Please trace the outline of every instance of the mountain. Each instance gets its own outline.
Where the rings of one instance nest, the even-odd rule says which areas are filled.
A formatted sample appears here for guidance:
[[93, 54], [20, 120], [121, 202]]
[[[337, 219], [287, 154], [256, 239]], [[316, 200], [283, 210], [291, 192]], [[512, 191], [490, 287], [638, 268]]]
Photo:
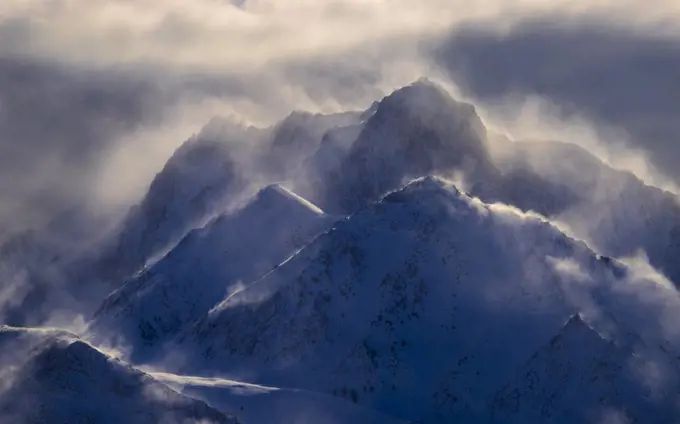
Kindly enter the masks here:
[[641, 378], [654, 366], [632, 352], [603, 338], [575, 314], [556, 335], [530, 358], [516, 373], [509, 383], [496, 393], [489, 408], [498, 419], [503, 418], [504, 422], [523, 423], [535, 422], [548, 423], [582, 423], [623, 422], [667, 423], [677, 420], [678, 409], [674, 406], [680, 398], [677, 393], [662, 393], [650, 386], [646, 387], [640, 383]]
[[[104, 300], [87, 330], [88, 343], [68, 332], [3, 327], [0, 331], [0, 422], [39, 422], [44, 416], [67, 422], [97, 420], [99, 408], [115, 422], [234, 420], [214, 410], [239, 412], [239, 422], [333, 422], [342, 423], [471, 422], [486, 424], [593, 422], [674, 422], [680, 420], [677, 391], [680, 380], [680, 293], [667, 281], [680, 282], [680, 213], [677, 196], [643, 183], [632, 174], [615, 169], [571, 143], [514, 141], [489, 133], [472, 105], [457, 101], [436, 84], [424, 79], [389, 94], [362, 113], [319, 115], [296, 112], [270, 128], [248, 128], [217, 118], [175, 152], [140, 203], [128, 213], [103, 258], [94, 244], [64, 245], [81, 231], [67, 219], [55, 221], [54, 238], [27, 234], [0, 245], [0, 313], [18, 323], [21, 316], [65, 318], [55, 304], [67, 305], [76, 291], [56, 283], [72, 280], [90, 301], [112, 286], [96, 284], [101, 278], [119, 287]], [[167, 371], [144, 374], [90, 345], [120, 347], [129, 363]], [[87, 273], [79, 262], [65, 273], [63, 265], [93, 245]], [[457, 187], [444, 179], [431, 174], [456, 179]], [[253, 187], [265, 187], [249, 199]]]
[[438, 175], [459, 180], [475, 195], [489, 202], [502, 202], [549, 216], [563, 210], [576, 196], [568, 186], [546, 179], [530, 168], [514, 168], [504, 172], [499, 168], [490, 149], [489, 134], [473, 105], [455, 100], [443, 87], [424, 78], [392, 93], [373, 105], [363, 114], [359, 123], [338, 128], [327, 133], [317, 151], [308, 161], [305, 176], [311, 187], [295, 182], [302, 192], [327, 210], [351, 213], [377, 200], [388, 191], [397, 189], [406, 182], [425, 175]]
[[327, 133], [335, 129], [357, 124], [360, 119], [360, 112], [347, 112], [332, 114], [313, 114], [296, 110], [274, 126], [271, 130], [271, 137], [264, 146], [262, 157], [262, 171], [274, 180], [283, 180], [293, 177], [299, 170], [301, 164], [319, 148], [319, 144]]
[[[183, 395], [165, 385], [119, 361], [108, 356], [65, 332], [16, 328], [4, 326], [0, 328], [0, 344], [3, 353], [2, 382], [0, 389], [0, 422], [5, 423], [67, 423], [196, 423], [211, 423], [238, 424], [236, 419], [208, 406], [202, 402]], [[9, 366], [5, 352], [13, 352], [15, 360]]]
[[339, 185], [328, 181], [327, 200], [334, 208], [349, 212], [356, 210], [367, 203], [378, 199], [386, 192], [397, 188], [410, 179], [424, 175], [440, 173], [448, 175], [457, 170], [466, 172], [471, 178], [491, 172], [492, 166], [485, 148], [486, 132], [483, 124], [472, 105], [456, 101], [441, 87], [428, 80], [421, 80], [396, 91], [381, 100], [365, 123], [343, 160], [337, 178]]
[[[357, 123], [329, 131], [315, 153], [307, 161], [301, 183], [296, 180], [296, 189], [326, 210], [344, 213], [352, 213], [378, 199], [387, 192], [398, 188], [411, 179], [432, 174], [460, 180], [470, 193], [486, 202], [501, 202], [567, 223], [578, 236], [606, 255], [614, 257], [632, 256], [643, 250], [653, 265], [663, 271], [676, 285], [680, 283], [680, 267], [674, 259], [680, 252], [680, 203], [677, 196], [646, 184], [629, 172], [616, 170], [576, 144], [550, 141], [542, 142], [502, 140], [487, 131], [473, 106], [453, 99], [442, 87], [428, 80], [419, 80], [394, 92], [371, 106]], [[499, 156], [495, 151], [501, 149], [506, 154]]]
[[97, 341], [110, 336], [134, 347], [135, 352], [159, 346], [183, 328], [186, 324], [194, 322], [240, 285], [255, 279], [283, 261], [330, 226], [335, 219], [280, 185], [271, 185], [262, 189], [242, 208], [219, 217], [203, 228], [192, 231], [162, 259], [150, 268], [126, 282], [121, 288], [110, 295], [97, 312], [89, 330]]
[[237, 199], [248, 185], [270, 183], [285, 179], [293, 175], [307, 156], [313, 154], [324, 134], [335, 127], [349, 124], [359, 119], [359, 113], [349, 112], [328, 115], [294, 112], [273, 127], [265, 128], [247, 127], [228, 118], [214, 118], [196, 135], [182, 145], [172, 156], [151, 184], [147, 194], [129, 213], [120, 228], [116, 242], [95, 268], [99, 274], [112, 275], [111, 280], [119, 280], [129, 276], [162, 255], [182, 238], [188, 231], [201, 226]]
[[324, 202], [327, 188], [341, 183], [338, 179], [340, 175], [340, 168], [351, 147], [363, 129], [365, 121], [354, 124], [334, 127], [326, 132], [314, 152], [304, 160], [301, 167], [293, 178], [293, 184], [295, 191], [316, 202]]
[[[487, 205], [462, 193], [444, 180], [431, 177], [417, 180], [344, 220], [270, 273], [224, 300], [194, 326], [181, 333], [168, 349], [185, 355], [182, 371], [225, 375], [235, 379], [336, 395], [402, 419], [430, 422], [486, 419], [486, 406], [494, 394], [535, 351], [556, 334], [570, 316], [582, 309], [592, 312], [595, 300], [591, 278], [602, 292], [623, 284], [628, 275], [622, 265], [594, 253], [584, 244], [568, 238], [545, 220], [499, 204]], [[614, 306], [606, 312], [619, 316], [628, 312]]]
[[112, 247], [96, 265], [94, 272], [108, 276], [112, 282], [127, 277], [140, 269], [157, 255], [161, 255], [181, 239], [188, 231], [201, 226], [217, 213], [221, 212], [244, 188], [246, 184], [239, 166], [239, 148], [253, 136], [248, 133], [255, 130], [213, 122], [199, 134], [180, 146], [153, 181], [146, 195], [139, 204], [132, 208], [120, 227], [119, 234]]

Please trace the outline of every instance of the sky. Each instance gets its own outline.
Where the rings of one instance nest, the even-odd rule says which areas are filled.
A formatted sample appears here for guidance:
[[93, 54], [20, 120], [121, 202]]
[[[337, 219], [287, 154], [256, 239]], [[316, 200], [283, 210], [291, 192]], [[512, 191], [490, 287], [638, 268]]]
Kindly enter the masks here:
[[0, 227], [33, 227], [51, 216], [74, 205], [117, 210], [135, 202], [175, 148], [215, 115], [227, 115], [258, 125], [267, 125], [296, 109], [324, 112], [363, 108], [390, 91], [423, 76], [444, 81], [457, 96], [475, 103], [487, 124], [520, 137], [558, 138], [586, 145], [613, 164], [631, 170], [650, 183], [671, 187], [680, 184], [680, 169], [674, 165], [680, 154], [680, 124], [676, 122], [680, 105], [680, 3], [672, 0], [631, 1], [627, 0], [483, 0], [472, 2], [445, 0], [247, 0], [237, 1], [217, 0], [5, 0], [0, 5]]

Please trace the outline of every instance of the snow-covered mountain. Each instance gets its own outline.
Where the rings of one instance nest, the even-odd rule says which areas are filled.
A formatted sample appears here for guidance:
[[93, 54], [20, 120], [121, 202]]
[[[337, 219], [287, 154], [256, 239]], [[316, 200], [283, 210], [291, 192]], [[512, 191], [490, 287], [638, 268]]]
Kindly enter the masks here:
[[[643, 260], [624, 259], [640, 251], [676, 285], [680, 282], [680, 205], [675, 195], [644, 184], [632, 174], [615, 170], [586, 151], [570, 143], [514, 141], [488, 133], [473, 105], [453, 99], [440, 85], [422, 79], [373, 103], [366, 111], [324, 115], [295, 112], [269, 128], [246, 127], [227, 119], [213, 119], [200, 133], [182, 145], [155, 178], [143, 200], [128, 213], [102, 256], [99, 245], [71, 267], [77, 254], [47, 237], [22, 236], [0, 245], [0, 276], [20, 284], [0, 287], [0, 300], [12, 300], [14, 288], [39, 287], [16, 310], [43, 312], [43, 300], [56, 298], [48, 289], [51, 281], [72, 279], [100, 307], [89, 326], [86, 343], [71, 333], [3, 327], [0, 337], [0, 420], [38, 422], [45, 416], [66, 422], [105, 422], [96, 413], [102, 412], [114, 422], [232, 422], [233, 418], [211, 408], [239, 414], [239, 422], [404, 423], [408, 422], [543, 423], [675, 422], [680, 420], [680, 336], [680, 293]], [[127, 362], [154, 366], [149, 376], [93, 348], [89, 343], [124, 347]], [[118, 288], [101, 301], [102, 283], [103, 278]]]
[[361, 122], [329, 131], [315, 154], [309, 158], [304, 176], [308, 185], [296, 183], [302, 192], [326, 209], [350, 213], [378, 199], [387, 192], [398, 188], [414, 178], [432, 174], [453, 178], [464, 184], [475, 195], [487, 201], [498, 201], [551, 216], [571, 204], [576, 196], [566, 184], [546, 178], [529, 166], [503, 169], [494, 161], [486, 128], [473, 105], [455, 100], [443, 87], [426, 79], [422, 79], [399, 89], [372, 105], [364, 114]]
[[[416, 181], [336, 225], [278, 268], [225, 300], [191, 328], [181, 334], [169, 349], [186, 354], [183, 370], [223, 374], [238, 379], [333, 394], [399, 418], [429, 422], [441, 420], [486, 420], [487, 406], [498, 389], [578, 311], [595, 307], [585, 280], [593, 278], [605, 292], [625, 275], [625, 268], [593, 253], [586, 245], [568, 238], [546, 221], [501, 205], [487, 205], [466, 195], [442, 180], [430, 177]], [[613, 322], [593, 313], [593, 320]], [[614, 309], [606, 312], [616, 315], [626, 312]]]
[[469, 178], [475, 178], [493, 171], [485, 145], [485, 128], [472, 105], [456, 101], [442, 88], [427, 80], [420, 80], [393, 93], [381, 100], [363, 126], [358, 136], [343, 159], [337, 176], [332, 175], [326, 183], [326, 199], [322, 204], [338, 210], [352, 212], [371, 201], [375, 201], [387, 191], [395, 189], [412, 178], [436, 173], [451, 174], [456, 170], [465, 171]]
[[654, 368], [654, 364], [602, 337], [584, 322], [579, 315], [574, 315], [554, 337], [534, 354], [494, 396], [489, 408], [496, 419], [516, 423], [564, 423], [607, 422], [626, 423], [630, 422], [661, 423], [675, 422], [678, 418], [677, 402], [680, 396], [675, 390], [668, 393], [656, 391], [653, 386], [641, 384], [647, 374]]
[[[36, 329], [17, 328], [2, 326], [0, 332], [1, 369], [0, 398], [0, 423], [154, 423], [211, 423], [238, 424], [236, 418], [225, 414], [199, 401], [186, 396], [118, 360], [108, 356], [66, 332]], [[13, 357], [8, 358], [8, 351]]]
[[333, 114], [312, 114], [307, 112], [295, 111], [289, 115], [271, 129], [271, 137], [263, 147], [261, 170], [275, 180], [284, 180], [295, 176], [300, 171], [300, 167], [319, 147], [320, 143], [327, 133], [333, 131], [337, 128], [342, 128], [355, 125], [360, 121], [361, 114], [357, 112], [349, 112]]
[[280, 185], [271, 185], [262, 189], [242, 208], [219, 217], [205, 227], [191, 232], [166, 256], [149, 269], [131, 279], [106, 299], [97, 313], [89, 331], [97, 341], [111, 337], [131, 346], [138, 352], [150, 347], [156, 347], [181, 330], [183, 326], [196, 320], [242, 284], [252, 281], [283, 261], [326, 229], [336, 219]]
[[[350, 213], [377, 200], [387, 192], [398, 188], [411, 179], [426, 175], [439, 175], [460, 181], [471, 193], [487, 202], [501, 202], [567, 223], [575, 233], [605, 254], [615, 257], [630, 256], [641, 251], [676, 284], [680, 284], [680, 268], [674, 259], [680, 251], [680, 202], [675, 195], [646, 184], [629, 172], [615, 170], [584, 149], [572, 143], [547, 141], [535, 142], [492, 141], [505, 145], [490, 147], [489, 136], [473, 105], [454, 100], [442, 87], [428, 80], [420, 80], [398, 90], [376, 103], [365, 113], [361, 122], [329, 131], [315, 154], [309, 158], [304, 176], [307, 185], [295, 182], [300, 191], [326, 210]], [[496, 150], [504, 151], [502, 155], [494, 154]]]
[[359, 120], [360, 113], [350, 112], [327, 115], [295, 112], [271, 128], [258, 128], [241, 124], [226, 118], [214, 118], [195, 136], [180, 146], [152, 182], [146, 196], [128, 214], [120, 229], [120, 235], [96, 271], [114, 280], [127, 277], [166, 252], [188, 232], [203, 225], [238, 200], [248, 186], [273, 183], [293, 177], [307, 157], [315, 152], [324, 134], [334, 128], [351, 124]]

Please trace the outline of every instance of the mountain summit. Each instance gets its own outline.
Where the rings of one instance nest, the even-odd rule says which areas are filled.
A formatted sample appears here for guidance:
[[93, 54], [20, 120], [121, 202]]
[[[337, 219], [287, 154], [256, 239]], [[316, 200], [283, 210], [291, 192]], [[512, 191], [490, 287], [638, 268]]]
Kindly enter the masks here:
[[[135, 353], [157, 349], [186, 325], [193, 323], [230, 293], [278, 265], [331, 225], [335, 218], [280, 185], [276, 184], [263, 188], [242, 208], [217, 218], [205, 227], [191, 232], [160, 261], [140, 275], [128, 280], [122, 287], [107, 298], [96, 314], [89, 331], [97, 341], [111, 339], [115, 342], [134, 346]], [[137, 353], [132, 358], [139, 359]]]
[[473, 179], [494, 171], [486, 147], [486, 130], [474, 107], [470, 104], [456, 101], [440, 86], [427, 80], [421, 80], [396, 91], [380, 101], [375, 111], [365, 123], [361, 132], [344, 159], [337, 178], [340, 186], [330, 188], [331, 196], [337, 196], [337, 204], [342, 210], [353, 211], [370, 201], [376, 200], [387, 191], [396, 189], [406, 180], [429, 174], [452, 175], [457, 171], [464, 172]]

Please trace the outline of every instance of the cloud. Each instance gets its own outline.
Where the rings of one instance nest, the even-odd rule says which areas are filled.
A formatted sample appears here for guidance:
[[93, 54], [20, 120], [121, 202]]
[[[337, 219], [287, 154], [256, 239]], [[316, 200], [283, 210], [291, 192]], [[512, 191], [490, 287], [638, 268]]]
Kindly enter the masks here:
[[32, 61], [14, 60], [0, 57], [0, 226], [8, 217], [19, 218], [31, 225], [48, 211], [60, 210], [65, 196], [73, 201], [89, 182], [81, 176], [91, 171], [92, 159], [102, 152], [107, 143], [145, 121], [152, 121], [161, 118], [149, 105], [159, 101], [159, 94], [148, 81], [125, 79], [113, 73], [105, 75], [67, 71], [61, 67]]
[[[657, 10], [645, 12], [636, 7], [629, 9], [631, 16], [616, 23], [621, 16], [614, 14], [610, 19], [590, 14], [578, 20], [563, 19], [558, 12], [527, 20], [523, 24], [501, 31], [491, 26], [458, 28], [440, 45], [435, 54], [438, 62], [458, 84], [462, 92], [490, 108], [496, 118], [506, 118], [515, 133], [553, 139], [560, 137], [598, 151], [601, 157], [619, 167], [632, 170], [649, 182], [662, 185], [664, 174], [671, 177], [676, 186], [680, 181], [680, 173], [675, 163], [680, 153], [677, 141], [680, 137], [680, 126], [675, 118], [680, 112], [679, 96], [680, 38], [677, 31], [669, 31], [661, 19], [654, 20], [653, 15], [664, 9], [675, 14], [670, 19], [677, 19], [677, 3], [656, 2]], [[655, 25], [634, 25], [640, 16]], [[621, 1], [621, 6], [631, 7], [630, 3]]]
[[225, 70], [250, 69], [278, 62], [313, 57], [322, 58], [353, 50], [378, 48], [395, 41], [412, 45], [445, 32], [454, 26], [472, 22], [484, 22], [500, 29], [527, 19], [548, 14], [562, 17], [562, 22], [593, 16], [612, 24], [624, 16], [630, 28], [655, 28], [655, 32], [671, 31], [679, 6], [670, 0], [656, 0], [642, 7], [635, 1], [609, 0], [605, 1], [487, 0], [476, 2], [454, 2], [443, 0], [428, 0], [417, 2], [406, 0], [329, 0], [322, 2], [303, 0], [276, 1], [272, 0], [251, 0], [239, 6], [224, 0], [169, 1], [159, 2], [148, 0], [59, 0], [48, 2], [37, 0], [15, 0], [2, 6], [4, 42], [0, 45], [4, 54], [48, 56], [78, 63], [124, 65], [139, 62], [188, 66], [203, 69]]

